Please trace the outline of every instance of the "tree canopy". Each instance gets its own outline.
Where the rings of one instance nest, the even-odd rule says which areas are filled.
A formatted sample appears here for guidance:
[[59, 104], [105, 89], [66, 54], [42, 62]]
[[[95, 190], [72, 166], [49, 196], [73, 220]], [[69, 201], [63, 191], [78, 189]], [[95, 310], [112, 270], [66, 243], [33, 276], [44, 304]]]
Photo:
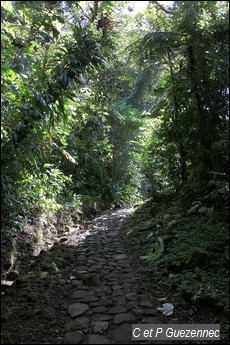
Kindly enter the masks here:
[[107, 206], [112, 203], [132, 204], [162, 191], [203, 196], [208, 207], [221, 209], [228, 199], [228, 75], [228, 1], [174, 1], [167, 7], [156, 1], [150, 1], [144, 12], [133, 14], [132, 2], [104, 1], [2, 1], [2, 28], [2, 124], [2, 207], [3, 223], [18, 223], [18, 217], [30, 217], [43, 210], [54, 211], [60, 209], [66, 201], [74, 203], [80, 208], [85, 203], [100, 200]]

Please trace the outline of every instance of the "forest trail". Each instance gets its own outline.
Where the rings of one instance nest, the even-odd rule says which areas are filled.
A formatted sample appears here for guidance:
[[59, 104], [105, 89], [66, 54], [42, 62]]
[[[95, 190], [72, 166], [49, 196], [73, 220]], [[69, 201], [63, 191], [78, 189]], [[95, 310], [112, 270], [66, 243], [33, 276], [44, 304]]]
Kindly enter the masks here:
[[[125, 220], [129, 218], [132, 208], [107, 212], [96, 218], [89, 224], [88, 229], [79, 236], [79, 231], [71, 231], [65, 242], [55, 245], [51, 251], [41, 254], [34, 268], [25, 278], [21, 277], [17, 279], [4, 298], [3, 304], [4, 312], [2, 328], [4, 343], [37, 344], [118, 344], [133, 343], [131, 339], [131, 332], [132, 324], [143, 323], [165, 323], [156, 309], [153, 305], [152, 297], [143, 286], [132, 264], [123, 241], [120, 235], [120, 231]], [[59, 265], [64, 260], [63, 269], [59, 269]]]

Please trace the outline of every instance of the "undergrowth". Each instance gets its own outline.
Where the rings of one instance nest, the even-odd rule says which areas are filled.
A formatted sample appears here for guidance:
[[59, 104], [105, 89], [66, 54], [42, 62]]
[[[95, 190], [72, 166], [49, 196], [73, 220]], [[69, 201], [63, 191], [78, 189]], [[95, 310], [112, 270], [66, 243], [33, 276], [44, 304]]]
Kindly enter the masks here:
[[[144, 270], [154, 292], [155, 296], [164, 297], [166, 302], [173, 303], [175, 312], [174, 318], [179, 322], [192, 319], [200, 314], [199, 322], [213, 322], [222, 324], [225, 334], [228, 321], [229, 296], [228, 265], [228, 225], [218, 217], [218, 212], [200, 212], [196, 209], [192, 212], [188, 200], [184, 201], [174, 198], [162, 199], [155, 202], [151, 200], [136, 209], [133, 215], [132, 225], [129, 224], [126, 234], [128, 241], [135, 247], [139, 263]], [[223, 334], [223, 340], [227, 336]]]

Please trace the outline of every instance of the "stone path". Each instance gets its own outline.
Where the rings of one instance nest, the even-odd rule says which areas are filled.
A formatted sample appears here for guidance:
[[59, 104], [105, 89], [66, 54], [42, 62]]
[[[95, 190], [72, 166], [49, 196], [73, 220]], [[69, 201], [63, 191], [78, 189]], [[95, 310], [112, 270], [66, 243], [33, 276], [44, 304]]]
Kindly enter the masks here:
[[[120, 209], [113, 211], [107, 212], [81, 228], [77, 225], [70, 228], [59, 238], [59, 242], [50, 250], [40, 253], [31, 271], [16, 280], [3, 299], [2, 334], [4, 344], [133, 344], [138, 344], [142, 342], [132, 340], [132, 324], [160, 324], [165, 322], [161, 315], [156, 309], [160, 302], [148, 295], [147, 289], [132, 266], [131, 259], [125, 248], [125, 244], [120, 235], [120, 229], [125, 219], [130, 216], [132, 209]], [[152, 342], [144, 340], [144, 344]]]
[[63, 341], [64, 344], [108, 344], [113, 343], [118, 344], [139, 343], [131, 340], [131, 330], [132, 324], [139, 323], [160, 323], [157, 310], [153, 306], [151, 300], [138, 284], [139, 277], [135, 276], [119, 234], [120, 227], [125, 218], [130, 214], [131, 209], [122, 209], [114, 212], [107, 213], [95, 219], [93, 223], [93, 228], [82, 235], [76, 250], [77, 254], [76, 259], [76, 268], [70, 277], [71, 283], [71, 291], [68, 309], [69, 319], [65, 326], [66, 331]]

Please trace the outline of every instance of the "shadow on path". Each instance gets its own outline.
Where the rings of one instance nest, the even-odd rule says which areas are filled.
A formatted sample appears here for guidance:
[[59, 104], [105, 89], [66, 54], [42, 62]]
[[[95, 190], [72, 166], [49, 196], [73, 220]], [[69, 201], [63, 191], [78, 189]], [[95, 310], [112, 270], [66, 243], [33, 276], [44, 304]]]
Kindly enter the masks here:
[[[3, 310], [2, 325], [2, 344], [127, 344], [132, 343], [136, 344], [141, 342], [131, 340], [131, 334], [132, 324], [143, 323], [165, 323], [160, 317], [159, 313], [153, 306], [151, 299], [139, 284], [139, 278], [135, 274], [119, 234], [123, 222], [131, 213], [133, 209], [120, 209], [116, 211], [110, 211], [94, 219], [88, 230], [81, 234], [76, 230], [72, 229], [65, 243], [57, 244], [51, 250], [40, 255], [37, 259], [33, 270], [26, 275], [18, 278], [4, 296], [2, 306]], [[150, 342], [144, 341], [145, 344]]]

